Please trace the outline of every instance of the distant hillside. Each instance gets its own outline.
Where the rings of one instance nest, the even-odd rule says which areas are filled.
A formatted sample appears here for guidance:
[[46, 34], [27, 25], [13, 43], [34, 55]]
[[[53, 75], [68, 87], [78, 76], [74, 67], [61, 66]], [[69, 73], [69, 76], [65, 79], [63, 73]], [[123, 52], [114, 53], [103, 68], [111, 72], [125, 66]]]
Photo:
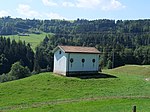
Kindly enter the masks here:
[[[126, 66], [110, 70], [104, 70], [103, 73], [115, 76], [118, 78], [98, 78], [94, 79], [94, 78], [90, 79], [70, 78], [57, 75], [50, 73], [43, 73], [26, 78], [20, 80], [9, 82], [4, 83], [0, 83], [0, 111], [15, 112], [24, 112], [28, 111], [32, 112], [43, 111], [48, 111], [57, 112], [59, 111], [64, 112], [68, 111], [71, 112], [75, 112], [79, 110], [79, 112], [85, 111], [87, 112], [96, 111], [115, 112], [117, 111], [122, 112], [127, 111], [127, 112], [132, 110], [132, 106], [136, 104], [138, 111], [149, 112], [150, 106], [149, 107], [150, 96], [150, 82], [145, 79], [150, 78], [149, 69], [150, 71], [150, 66]], [[140, 71], [140, 73], [137, 72]]]
[[118, 67], [109, 71], [113, 72], [112, 73], [124, 74], [129, 75], [135, 75], [146, 76], [150, 78], [150, 65], [127, 65], [125, 66]]
[[6, 17], [0, 18], [0, 35], [7, 35], [25, 33], [33, 33], [38, 34], [41, 32], [39, 31], [47, 32], [64, 34], [73, 33], [71, 34], [90, 33], [109, 33], [114, 34], [112, 33], [118, 34], [122, 33], [129, 34], [136, 34], [136, 33], [140, 34], [144, 33], [149, 34], [150, 30], [150, 19], [138, 20], [118, 20], [118, 21], [106, 19], [90, 20], [82, 19], [78, 19], [73, 21], [61, 20], [42, 20], [32, 19], [34, 20], [17, 18], [12, 18], [8, 16], [9, 17]]
[[9, 38], [11, 39], [9, 40], [13, 40], [13, 39], [17, 41], [18, 43], [19, 40], [24, 41], [27, 43], [30, 43], [32, 49], [35, 51], [35, 48], [42, 42], [46, 35], [49, 35], [45, 33], [40, 33], [42, 34], [31, 34], [27, 36], [15, 35], [8, 35], [4, 37]]

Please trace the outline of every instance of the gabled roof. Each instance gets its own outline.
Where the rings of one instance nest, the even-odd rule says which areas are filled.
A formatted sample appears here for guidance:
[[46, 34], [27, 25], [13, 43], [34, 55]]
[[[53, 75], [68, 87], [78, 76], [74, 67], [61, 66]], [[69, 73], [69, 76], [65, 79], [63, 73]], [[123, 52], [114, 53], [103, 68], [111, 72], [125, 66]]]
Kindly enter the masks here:
[[100, 50], [99, 52], [95, 47], [89, 47], [75, 46], [58, 46], [52, 51], [54, 52], [58, 49], [60, 49], [66, 53], [81, 53], [94, 54], [100, 54]]

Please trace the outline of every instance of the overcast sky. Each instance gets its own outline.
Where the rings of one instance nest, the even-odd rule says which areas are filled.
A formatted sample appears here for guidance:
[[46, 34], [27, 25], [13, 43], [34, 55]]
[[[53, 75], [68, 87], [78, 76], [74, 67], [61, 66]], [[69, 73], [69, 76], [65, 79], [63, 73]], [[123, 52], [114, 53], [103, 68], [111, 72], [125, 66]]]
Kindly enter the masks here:
[[118, 20], [123, 19], [121, 20], [132, 19], [149, 19], [150, 17], [150, 0], [0, 0], [0, 17], [9, 16], [13, 17], [14, 18], [24, 18], [34, 19], [32, 18], [39, 19], [59, 19], [76, 20], [77, 18], [84, 19], [94, 20], [95, 19], [113, 19]]

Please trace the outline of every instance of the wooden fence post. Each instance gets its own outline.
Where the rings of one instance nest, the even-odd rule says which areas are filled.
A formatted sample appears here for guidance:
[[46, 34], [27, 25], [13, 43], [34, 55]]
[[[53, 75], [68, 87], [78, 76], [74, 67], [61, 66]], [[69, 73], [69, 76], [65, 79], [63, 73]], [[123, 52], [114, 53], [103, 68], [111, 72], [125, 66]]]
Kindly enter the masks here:
[[133, 112], [136, 112], [136, 106], [133, 106], [133, 110], [132, 108]]

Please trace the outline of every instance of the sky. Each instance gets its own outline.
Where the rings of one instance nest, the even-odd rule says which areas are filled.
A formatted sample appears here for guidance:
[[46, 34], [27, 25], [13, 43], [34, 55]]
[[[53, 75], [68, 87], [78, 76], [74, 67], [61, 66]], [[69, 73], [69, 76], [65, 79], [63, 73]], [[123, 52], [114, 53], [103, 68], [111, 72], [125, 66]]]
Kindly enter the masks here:
[[145, 19], [149, 19], [150, 17], [150, 0], [0, 0], [0, 17], [2, 17], [11, 16], [12, 18], [35, 19], [43, 19], [41, 20], [50, 19], [59, 19], [72, 20], [76, 20], [77, 18], [82, 19], [94, 20], [97, 19], [103, 19], [122, 20], [130, 20]]

